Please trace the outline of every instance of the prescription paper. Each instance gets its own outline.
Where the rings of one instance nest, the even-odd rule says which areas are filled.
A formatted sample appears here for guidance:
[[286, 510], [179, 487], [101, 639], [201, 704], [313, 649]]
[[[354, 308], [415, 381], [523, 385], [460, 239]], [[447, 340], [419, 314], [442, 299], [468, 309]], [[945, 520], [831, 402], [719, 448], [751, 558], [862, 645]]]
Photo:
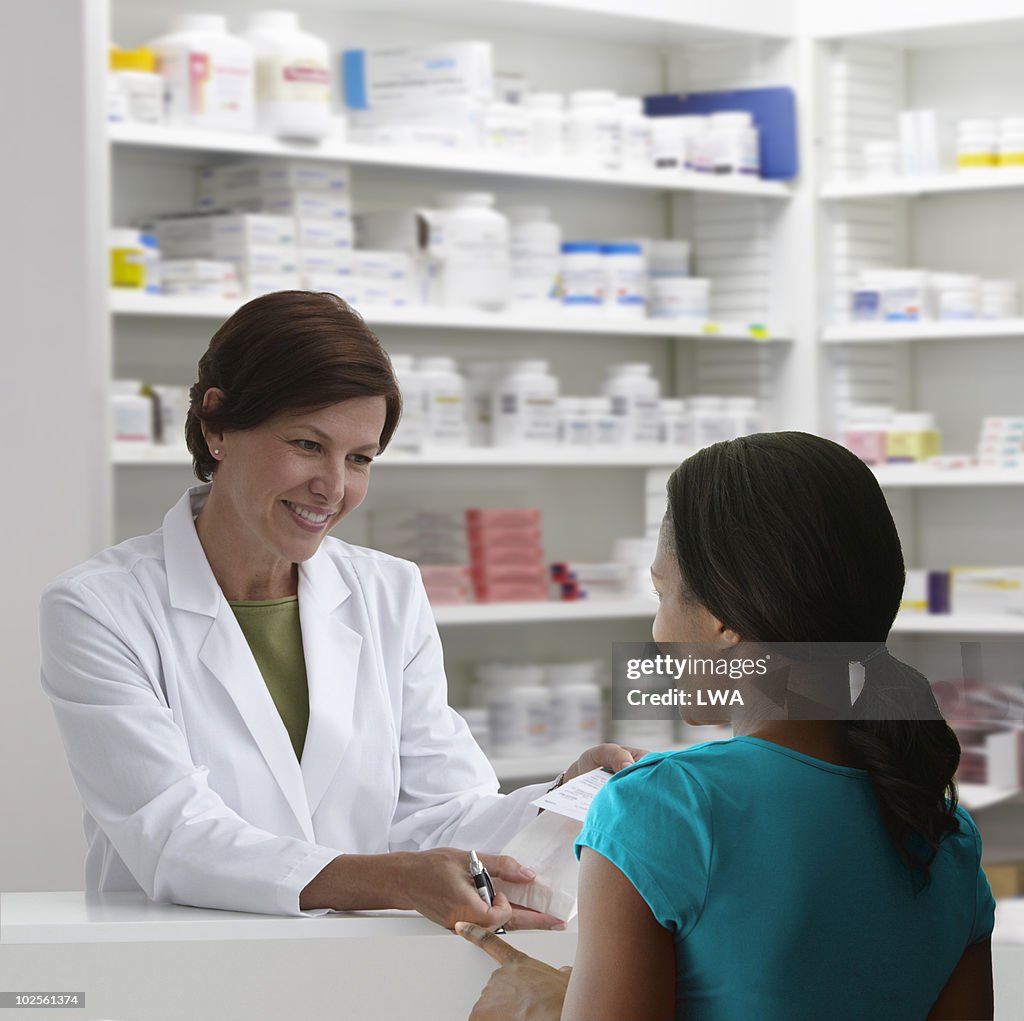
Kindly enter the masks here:
[[598, 768], [580, 776], [545, 794], [530, 803], [536, 807], [583, 822], [595, 796], [601, 790], [612, 774], [603, 768]]

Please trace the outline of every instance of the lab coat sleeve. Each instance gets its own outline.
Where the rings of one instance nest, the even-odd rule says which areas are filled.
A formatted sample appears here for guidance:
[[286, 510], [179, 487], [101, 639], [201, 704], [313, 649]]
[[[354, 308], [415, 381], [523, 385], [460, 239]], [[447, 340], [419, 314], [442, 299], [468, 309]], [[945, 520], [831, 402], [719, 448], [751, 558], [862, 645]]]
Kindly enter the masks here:
[[450, 846], [497, 852], [538, 813], [529, 803], [545, 791], [552, 781], [521, 788], [507, 795], [498, 794], [499, 785], [492, 766], [471, 735], [463, 719], [448, 705], [441, 642], [417, 569], [410, 565], [415, 575], [405, 621], [405, 652], [400, 730], [400, 790], [390, 838], [391, 850], [411, 850]]
[[201, 907], [299, 916], [299, 892], [340, 852], [296, 839], [279, 836], [248, 824], [207, 785], [207, 770], [193, 762], [184, 736], [174, 720], [153, 665], [158, 662], [155, 634], [132, 645], [119, 626], [116, 617], [84, 583], [65, 580], [49, 586], [41, 605], [42, 685], [51, 700], [74, 780], [84, 804], [140, 886], [151, 899]]

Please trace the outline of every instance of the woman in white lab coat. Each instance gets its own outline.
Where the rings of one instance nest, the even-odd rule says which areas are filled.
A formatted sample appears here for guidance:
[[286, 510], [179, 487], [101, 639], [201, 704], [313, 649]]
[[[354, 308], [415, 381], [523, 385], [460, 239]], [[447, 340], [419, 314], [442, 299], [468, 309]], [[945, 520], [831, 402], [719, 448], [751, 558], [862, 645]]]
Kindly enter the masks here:
[[[495, 852], [537, 812], [528, 803], [544, 786], [499, 796], [494, 771], [447, 700], [440, 643], [416, 565], [326, 536], [366, 495], [372, 459], [389, 443], [402, 405], [388, 358], [362, 320], [334, 296], [295, 291], [269, 295], [247, 303], [220, 328], [200, 362], [185, 430], [200, 485], [187, 492], [167, 514], [161, 529], [106, 550], [49, 585], [41, 601], [42, 682], [52, 703], [85, 812], [87, 890], [143, 890], [151, 900], [281, 915], [328, 909], [413, 908], [449, 927], [462, 918], [485, 925], [556, 926], [558, 918], [511, 907], [502, 896], [487, 910], [468, 876], [466, 847]], [[566, 773], [631, 764], [633, 753], [609, 744], [586, 752]], [[527, 883], [533, 875], [507, 857], [484, 858], [496, 876]]]

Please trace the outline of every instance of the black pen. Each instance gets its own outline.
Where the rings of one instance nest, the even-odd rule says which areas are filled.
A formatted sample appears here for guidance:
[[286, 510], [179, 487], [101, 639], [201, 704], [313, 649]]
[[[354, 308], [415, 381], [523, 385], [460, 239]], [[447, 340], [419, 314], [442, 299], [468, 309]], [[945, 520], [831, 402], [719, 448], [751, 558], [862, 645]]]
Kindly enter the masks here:
[[[470, 850], [470, 874], [481, 898], [489, 908], [493, 905], [494, 895], [494, 890], [492, 882], [486, 868], [480, 860], [475, 850]], [[508, 931], [503, 926], [494, 930], [498, 934], [504, 934]]]

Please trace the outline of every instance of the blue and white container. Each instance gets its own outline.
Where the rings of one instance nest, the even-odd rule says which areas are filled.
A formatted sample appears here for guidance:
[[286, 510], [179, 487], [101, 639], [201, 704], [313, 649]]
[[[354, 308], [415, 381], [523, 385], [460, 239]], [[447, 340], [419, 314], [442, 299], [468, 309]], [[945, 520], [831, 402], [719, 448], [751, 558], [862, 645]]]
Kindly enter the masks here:
[[610, 314], [617, 316], [645, 317], [647, 307], [646, 286], [647, 282], [646, 263], [642, 246], [634, 242], [617, 242], [602, 245], [602, 253], [605, 270], [605, 305]]
[[601, 243], [586, 241], [563, 242], [561, 249], [562, 304], [565, 310], [587, 314], [600, 314], [604, 307], [606, 282], [605, 277], [605, 265]]

